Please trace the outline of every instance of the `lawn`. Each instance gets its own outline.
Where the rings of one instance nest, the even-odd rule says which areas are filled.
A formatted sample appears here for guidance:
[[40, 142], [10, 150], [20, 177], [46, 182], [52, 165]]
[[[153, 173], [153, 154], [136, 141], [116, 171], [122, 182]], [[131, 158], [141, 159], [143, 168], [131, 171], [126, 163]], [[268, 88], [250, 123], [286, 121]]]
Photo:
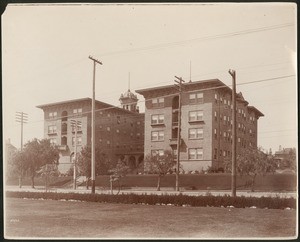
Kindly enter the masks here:
[[6, 215], [5, 220], [5, 238], [31, 237], [54, 238], [200, 238], [284, 238], [296, 237], [296, 210], [262, 209], [249, 208], [245, 209], [229, 208], [195, 207], [158, 206], [125, 204], [117, 204], [63, 201], [41, 200], [29, 200], [14, 198], [7, 198], [5, 208]]

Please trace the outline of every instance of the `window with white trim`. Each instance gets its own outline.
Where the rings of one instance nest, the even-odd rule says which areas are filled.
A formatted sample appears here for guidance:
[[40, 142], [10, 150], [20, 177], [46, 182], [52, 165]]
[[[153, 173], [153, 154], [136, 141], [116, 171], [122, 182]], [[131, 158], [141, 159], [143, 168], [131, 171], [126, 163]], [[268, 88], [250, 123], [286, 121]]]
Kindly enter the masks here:
[[152, 106], [153, 108], [164, 107], [164, 98], [154, 98], [156, 99], [152, 99]]
[[202, 139], [203, 137], [203, 128], [193, 128], [189, 129], [189, 139]]
[[[77, 137], [77, 145], [81, 145], [82, 143], [82, 137]], [[76, 145], [75, 144], [75, 137], [72, 137], [72, 146]]]
[[73, 109], [73, 114], [82, 114], [82, 108], [77, 108], [79, 109]]
[[203, 103], [203, 93], [201, 92], [197, 92], [199, 93], [193, 93], [189, 94], [189, 102], [190, 104]]
[[164, 131], [152, 131], [151, 134], [151, 141], [163, 141], [164, 139]]
[[50, 112], [49, 114], [49, 118], [52, 119], [57, 118], [57, 112]]
[[190, 148], [188, 151], [188, 156], [189, 160], [203, 160], [203, 149], [201, 148]]
[[151, 115], [151, 123], [152, 125], [159, 124], [164, 124], [164, 114], [153, 114], [155, 115]]
[[164, 154], [164, 150], [162, 149], [157, 149], [155, 150], [151, 150], [151, 155], [153, 156], [160, 155], [158, 156], [163, 156]]
[[203, 121], [203, 112], [202, 110], [198, 110], [196, 111], [190, 111], [189, 114], [189, 121], [192, 122], [199, 121]]
[[56, 134], [57, 133], [57, 129], [56, 125], [49, 125], [48, 128], [48, 134]]
[[50, 144], [55, 145], [57, 144], [57, 139], [55, 138], [50, 138]]

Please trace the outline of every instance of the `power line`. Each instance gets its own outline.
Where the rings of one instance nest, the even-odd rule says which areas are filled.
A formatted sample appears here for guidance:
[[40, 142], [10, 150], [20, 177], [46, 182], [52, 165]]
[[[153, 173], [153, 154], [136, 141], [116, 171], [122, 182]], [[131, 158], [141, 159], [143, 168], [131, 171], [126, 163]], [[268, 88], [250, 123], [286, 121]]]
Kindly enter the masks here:
[[[243, 85], [255, 83], [272, 81], [273, 80], [277, 80], [292, 77], [296, 75], [286, 75], [288, 76], [272, 77], [274, 78], [263, 79], [255, 81], [251, 81], [242, 83], [235, 84], [238, 85]], [[197, 90], [192, 90], [195, 91], [200, 91], [215, 90], [224, 88], [228, 88], [232, 85], [224, 85], [226, 84], [217, 87], [205, 88]], [[96, 109], [95, 112], [98, 112], [107, 110], [114, 109], [118, 108], [124, 110], [121, 105], [117, 105], [119, 106], [111, 106], [106, 108]], [[38, 120], [30, 122], [30, 123], [34, 123], [48, 121], [54, 121], [62, 119], [60, 118], [51, 118], [53, 119], [48, 119]], [[74, 114], [65, 116], [63, 117], [67, 118], [73, 118], [79, 115], [77, 114]], [[161, 96], [162, 97], [168, 97], [175, 96], [178, 94], [174, 92], [175, 93]], [[139, 113], [129, 113], [128, 112], [127, 117], [132, 117], [132, 115], [139, 115]], [[88, 112], [82, 112], [81, 115], [88, 114], [92, 112], [90, 111], [86, 111]], [[136, 103], [143, 103], [147, 100], [141, 100], [143, 101], [139, 101]], [[124, 115], [121, 116], [124, 117]]]
[[191, 42], [198, 42], [217, 39], [222, 38], [231, 37], [248, 34], [259, 32], [267, 31], [276, 29], [294, 26], [294, 24], [292, 23], [285, 23], [283, 24], [269, 26], [252, 29], [250, 29], [238, 31], [222, 34], [208, 36], [197, 38], [190, 39], [179, 41], [160, 44], [132, 49], [117, 51], [108, 52], [100, 54], [101, 57], [105, 56], [109, 56], [127, 53], [132, 52], [144, 51], [156, 49], [166, 48], [170, 46], [174, 46], [183, 45], [187, 44]]

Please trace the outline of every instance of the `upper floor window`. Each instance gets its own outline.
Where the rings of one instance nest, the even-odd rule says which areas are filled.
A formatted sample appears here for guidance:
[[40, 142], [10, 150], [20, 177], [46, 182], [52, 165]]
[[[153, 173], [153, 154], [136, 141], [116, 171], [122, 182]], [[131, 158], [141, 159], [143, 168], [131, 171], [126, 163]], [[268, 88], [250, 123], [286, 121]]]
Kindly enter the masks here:
[[56, 125], [51, 125], [49, 126], [48, 127], [48, 134], [56, 134], [57, 133], [57, 129]]
[[117, 116], [117, 123], [120, 124], [121, 123], [120, 116]]
[[190, 104], [201, 103], [203, 103], [203, 93], [201, 92], [197, 93], [193, 93], [189, 94], [189, 100]]
[[219, 102], [218, 101], [218, 94], [216, 92], [215, 97], [215, 103]]
[[203, 160], [203, 149], [201, 148], [192, 148], [188, 150], [188, 156], [189, 160]]
[[154, 98], [156, 99], [152, 99], [152, 106], [153, 108], [164, 107], [164, 98]]
[[164, 131], [152, 131], [151, 134], [151, 141], [163, 141], [164, 139]]
[[82, 131], [82, 126], [81, 122], [76, 123], [72, 124], [71, 123], [72, 132], [75, 132], [76, 130], [76, 126], [77, 128], [77, 132], [80, 131]]
[[189, 139], [199, 139], [203, 138], [203, 128], [191, 128], [193, 129], [189, 129]]
[[197, 121], [203, 121], [203, 112], [202, 110], [198, 110], [196, 111], [190, 111], [189, 114], [189, 120], [190, 122]]
[[155, 114], [157, 115], [152, 115], [151, 118], [151, 123], [152, 125], [159, 124], [163, 124], [164, 122], [164, 114]]
[[50, 112], [49, 114], [49, 118], [52, 119], [53, 118], [57, 118], [57, 112]]
[[78, 114], [78, 115], [82, 114], [82, 108], [77, 108], [79, 109], [73, 109], [73, 114]]

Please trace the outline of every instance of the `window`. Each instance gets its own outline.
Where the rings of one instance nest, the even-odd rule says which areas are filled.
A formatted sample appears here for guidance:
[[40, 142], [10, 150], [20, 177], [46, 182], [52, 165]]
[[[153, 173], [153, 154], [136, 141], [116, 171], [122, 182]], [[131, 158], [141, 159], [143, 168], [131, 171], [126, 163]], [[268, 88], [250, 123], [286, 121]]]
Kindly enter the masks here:
[[214, 159], [217, 159], [217, 148], [215, 148], [214, 151]]
[[[82, 131], [82, 126], [81, 122], [78, 122], [77, 125], [77, 132], [80, 131]], [[71, 123], [72, 132], [75, 132], [76, 123]]]
[[107, 131], [110, 131], [110, 127], [107, 127]]
[[226, 157], [227, 152], [224, 150], [223, 152], [223, 156]]
[[151, 134], [151, 141], [163, 141], [164, 139], [164, 131], [152, 131]]
[[214, 116], [216, 122], [217, 120], [217, 111], [214, 111]]
[[203, 149], [201, 148], [191, 148], [193, 149], [189, 149], [188, 154], [189, 160], [203, 160]]
[[217, 129], [214, 129], [214, 136], [216, 140], [217, 138]]
[[223, 122], [225, 126], [227, 122], [227, 118], [224, 114], [223, 121]]
[[54, 118], [52, 119], [57, 118], [57, 112], [50, 112], [49, 114], [49, 118]]
[[[77, 145], [81, 145], [82, 143], [82, 138], [81, 137], [77, 137]], [[76, 145], [75, 144], [75, 137], [72, 137], [72, 146]]]
[[164, 98], [154, 98], [156, 99], [152, 99], [152, 106], [153, 108], [164, 107]]
[[120, 116], [117, 116], [117, 124], [120, 124], [121, 123]]
[[218, 101], [218, 94], [215, 94], [215, 103], [219, 102]]
[[158, 149], [156, 150], [152, 150], [151, 153], [152, 156], [157, 156], [155, 155], [163, 156], [164, 154], [164, 150], [162, 149]]
[[152, 125], [159, 124], [163, 124], [164, 122], [164, 114], [158, 114], [156, 115], [152, 115], [151, 118], [151, 123]]
[[189, 129], [189, 139], [199, 139], [203, 138], [203, 128], [192, 128], [194, 129]]
[[56, 138], [50, 138], [50, 144], [55, 145], [57, 144], [57, 142]]
[[203, 103], [203, 93], [201, 92], [197, 93], [191, 93], [189, 96], [189, 100], [190, 104], [201, 103]]
[[51, 125], [49, 126], [48, 127], [48, 134], [56, 134], [57, 133], [57, 129], [56, 125]]
[[201, 110], [202, 111], [198, 110], [200, 111], [190, 111], [189, 114], [189, 122], [202, 121], [203, 121], [203, 111]]
[[119, 133], [120, 132], [119, 129], [116, 129], [116, 132]]
[[82, 108], [77, 108], [79, 109], [73, 109], [73, 114], [79, 114], [77, 115], [82, 114]]

